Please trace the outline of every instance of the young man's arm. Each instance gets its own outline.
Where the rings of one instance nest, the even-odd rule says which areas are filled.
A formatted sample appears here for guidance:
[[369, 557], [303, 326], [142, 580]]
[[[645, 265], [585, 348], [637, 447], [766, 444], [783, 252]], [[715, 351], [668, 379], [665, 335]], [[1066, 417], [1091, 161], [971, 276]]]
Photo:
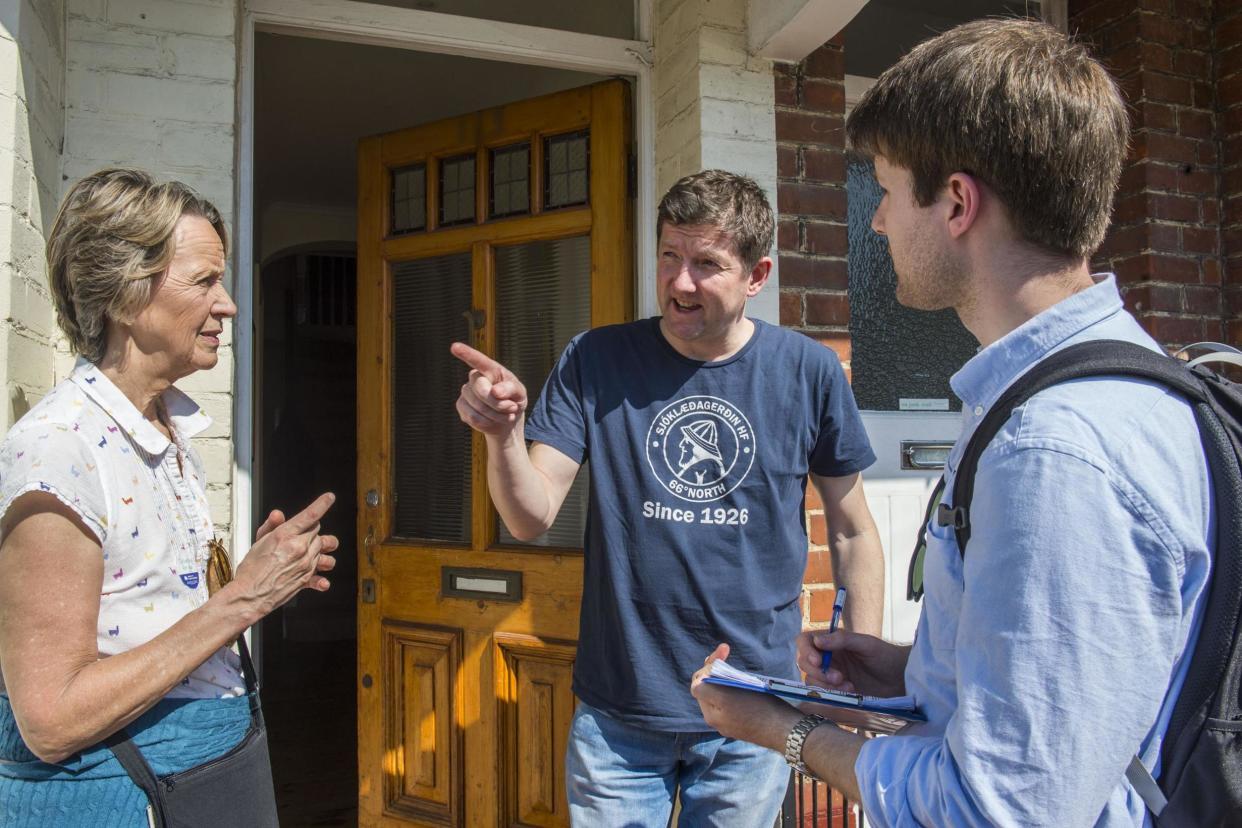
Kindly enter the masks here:
[[537, 537], [551, 527], [577, 474], [580, 464], [552, 446], [536, 442], [528, 451], [524, 436], [525, 415], [528, 399], [525, 387], [511, 371], [478, 351], [461, 343], [453, 343], [452, 354], [472, 368], [456, 404], [460, 419], [485, 436], [488, 444], [488, 480], [491, 497], [507, 528], [517, 539], [528, 540]]
[[[784, 701], [773, 696], [701, 682], [708, 674], [712, 660], [728, 658], [728, 645], [722, 644], [707, 660], [703, 668], [693, 677], [691, 691], [698, 701], [708, 726], [725, 736], [760, 745], [783, 755], [787, 736], [804, 714]], [[855, 776], [854, 766], [865, 739], [860, 735], [842, 729], [831, 722], [823, 722], [812, 730], [803, 745], [802, 758], [811, 774], [844, 794], [848, 800], [860, 802], [859, 786]]]
[[879, 636], [881, 632], [884, 601], [884, 558], [878, 532], [866, 501], [860, 472], [842, 477], [827, 477], [811, 474], [810, 478], [823, 502], [835, 583], [849, 589], [842, 619], [846, 627], [854, 631]]

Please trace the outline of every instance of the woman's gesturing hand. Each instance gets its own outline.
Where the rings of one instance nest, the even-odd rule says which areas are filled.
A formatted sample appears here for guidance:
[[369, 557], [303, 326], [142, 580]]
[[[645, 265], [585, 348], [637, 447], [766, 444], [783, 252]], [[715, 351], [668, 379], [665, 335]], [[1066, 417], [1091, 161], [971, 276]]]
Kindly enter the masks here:
[[257, 540], [237, 569], [233, 584], [240, 594], [253, 604], [258, 617], [265, 616], [286, 602], [304, 588], [326, 591], [331, 583], [321, 573], [328, 573], [336, 566], [333, 554], [340, 544], [335, 536], [319, 534], [322, 519], [335, 501], [333, 493], [324, 493], [301, 512], [286, 520], [280, 511], [273, 511], [256, 534]]

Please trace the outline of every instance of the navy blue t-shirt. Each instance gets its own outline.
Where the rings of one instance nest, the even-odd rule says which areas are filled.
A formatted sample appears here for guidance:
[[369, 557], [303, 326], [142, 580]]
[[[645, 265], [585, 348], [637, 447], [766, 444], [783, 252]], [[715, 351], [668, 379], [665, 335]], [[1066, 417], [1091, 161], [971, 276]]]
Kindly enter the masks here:
[[585, 536], [585, 578], [573, 690], [584, 702], [622, 720], [664, 731], [708, 730], [688, 687], [690, 677], [720, 641], [731, 644], [730, 662], [745, 669], [795, 679], [795, 639], [802, 623], [798, 600], [808, 552], [803, 510], [807, 473], [840, 477], [862, 470], [875, 461], [851, 392], [835, 353], [806, 337], [756, 320], [754, 335], [735, 356], [709, 364], [681, 356], [661, 335], [658, 318], [588, 330], [569, 343], [530, 413], [525, 437], [552, 446], [580, 463], [589, 461], [590, 497]]

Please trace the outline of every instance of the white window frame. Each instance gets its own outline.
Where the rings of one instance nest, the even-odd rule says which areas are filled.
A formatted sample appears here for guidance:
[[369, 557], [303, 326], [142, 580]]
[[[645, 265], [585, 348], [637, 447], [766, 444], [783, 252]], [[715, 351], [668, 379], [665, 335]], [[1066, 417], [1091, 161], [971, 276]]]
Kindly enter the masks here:
[[235, 353], [232, 506], [232, 525], [237, 551], [243, 555], [254, 532], [253, 504], [255, 343], [254, 338], [254, 168], [255, 42], [257, 33], [274, 33], [323, 39], [631, 77], [635, 80], [634, 119], [637, 168], [636, 245], [636, 308], [644, 315], [657, 306], [654, 294], [655, 230], [655, 115], [652, 34], [653, 0], [635, 0], [637, 40], [628, 40], [346, 0], [245, 0], [240, 21], [238, 60], [239, 99], [235, 202], [236, 236], [235, 295], [239, 301], [234, 330]]

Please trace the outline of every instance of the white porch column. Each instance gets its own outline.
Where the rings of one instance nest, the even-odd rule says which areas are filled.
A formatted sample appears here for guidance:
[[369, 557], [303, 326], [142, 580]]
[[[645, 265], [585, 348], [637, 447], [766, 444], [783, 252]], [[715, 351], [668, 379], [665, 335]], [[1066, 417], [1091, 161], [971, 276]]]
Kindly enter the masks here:
[[[657, 199], [681, 176], [707, 168], [719, 168], [751, 176], [764, 188], [774, 211], [776, 207], [776, 158], [773, 72], [769, 59], [752, 57], [747, 50], [747, 0], [657, 0], [655, 11], [656, 160]], [[779, 325], [779, 276], [774, 265], [771, 281], [749, 306], [748, 314]]]
[[63, 108], [65, 67], [64, 40], [65, 9], [63, 0], [12, 0], [0, 4], [0, 384], [5, 394], [0, 426], [4, 432], [50, 389], [54, 376], [53, 366], [55, 321], [45, 275], [45, 235], [55, 215], [60, 183], [60, 148], [64, 130]]

